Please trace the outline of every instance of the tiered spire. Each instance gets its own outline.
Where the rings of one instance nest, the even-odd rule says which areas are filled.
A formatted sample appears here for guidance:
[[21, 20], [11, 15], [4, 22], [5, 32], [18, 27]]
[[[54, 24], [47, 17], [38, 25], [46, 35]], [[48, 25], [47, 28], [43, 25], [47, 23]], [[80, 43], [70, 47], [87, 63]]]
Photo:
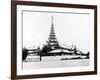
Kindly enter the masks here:
[[53, 17], [52, 15], [52, 21], [50, 34], [48, 40], [48, 46], [52, 48], [53, 49], [57, 48], [58, 46], [59, 48], [58, 40], [57, 42], [56, 36], [54, 30]]

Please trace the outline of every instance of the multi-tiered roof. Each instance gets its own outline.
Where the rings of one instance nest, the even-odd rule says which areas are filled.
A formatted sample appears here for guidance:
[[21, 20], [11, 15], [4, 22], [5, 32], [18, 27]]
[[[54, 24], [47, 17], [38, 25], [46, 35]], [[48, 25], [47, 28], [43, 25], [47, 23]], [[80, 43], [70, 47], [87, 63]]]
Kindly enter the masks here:
[[53, 17], [52, 15], [52, 21], [50, 34], [47, 42], [48, 47], [50, 47], [52, 49], [59, 48], [59, 44], [56, 38], [56, 36], [54, 30]]

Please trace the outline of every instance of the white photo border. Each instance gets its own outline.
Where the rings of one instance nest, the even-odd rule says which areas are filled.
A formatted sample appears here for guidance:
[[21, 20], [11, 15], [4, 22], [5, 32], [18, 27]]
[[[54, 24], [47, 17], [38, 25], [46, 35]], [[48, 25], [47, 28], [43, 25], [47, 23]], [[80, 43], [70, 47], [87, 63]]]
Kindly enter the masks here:
[[[63, 73], [78, 72], [93, 71], [94, 71], [94, 10], [92, 9], [83, 9], [79, 8], [81, 9], [77, 8], [79, 9], [75, 8], [66, 8], [54, 7], [38, 6], [31, 6], [21, 5], [17, 5], [17, 75], [28, 75], [33, 74], [31, 75], [42, 74], [59, 73]], [[61, 12], [68, 12], [68, 11], [72, 12], [85, 13], [89, 13], [90, 15], [90, 24], [91, 22], [90, 27], [91, 25], [90, 32], [90, 54], [91, 52], [90, 57], [90, 66], [79, 67], [75, 67], [74, 69], [74, 67], [70, 68], [53, 68], [45, 69], [41, 69], [37, 70], [39, 69], [23, 70], [22, 67], [22, 24], [23, 26], [22, 21], [22, 10], [29, 10], [44, 11], [52, 11], [56, 12], [54, 11]]]

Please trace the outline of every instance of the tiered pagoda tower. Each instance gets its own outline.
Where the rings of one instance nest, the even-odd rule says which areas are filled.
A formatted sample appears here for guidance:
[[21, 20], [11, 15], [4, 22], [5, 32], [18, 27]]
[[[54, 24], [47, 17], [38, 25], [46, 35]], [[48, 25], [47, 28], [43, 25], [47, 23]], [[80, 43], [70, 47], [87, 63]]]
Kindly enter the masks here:
[[59, 44], [56, 38], [56, 36], [54, 30], [53, 17], [52, 15], [52, 21], [50, 34], [47, 42], [48, 47], [52, 49], [56, 49], [59, 48]]

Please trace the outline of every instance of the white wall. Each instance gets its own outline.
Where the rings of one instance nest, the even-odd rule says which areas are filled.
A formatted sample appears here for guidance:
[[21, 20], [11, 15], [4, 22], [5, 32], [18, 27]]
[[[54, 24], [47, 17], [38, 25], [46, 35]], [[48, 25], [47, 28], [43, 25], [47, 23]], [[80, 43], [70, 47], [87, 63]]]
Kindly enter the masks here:
[[[1, 51], [0, 56], [0, 80], [10, 80], [10, 71], [11, 59], [10, 61], [11, 57], [11, 49], [10, 51], [11, 47], [10, 49], [11, 45], [9, 44], [11, 44], [10, 40], [11, 36], [10, 37], [11, 33], [11, 29], [10, 31], [11, 24], [11, 20], [10, 17], [11, 19], [10, 4], [10, 0], [0, 0], [0, 53]], [[99, 25], [100, 19], [99, 15], [100, 13], [100, 1], [98, 0], [35, 0], [37, 1], [41, 1], [52, 2], [69, 3], [84, 4], [97, 4], [99, 8], [98, 11], [98, 35], [99, 33], [98, 37], [98, 41], [100, 41], [100, 36], [99, 38], [100, 32], [100, 27], [99, 29], [100, 23]], [[90, 80], [88, 79], [93, 80], [99, 80], [100, 78], [100, 74], [96, 75], [94, 75], [82, 76], [65, 77], [49, 78], [35, 79], [36, 80], [79, 80], [77, 79], [82, 80]], [[100, 59], [100, 57], [99, 59], [100, 53], [99, 55], [100, 50], [98, 50], [98, 66], [99, 68], [100, 66], [100, 62], [99, 64]], [[98, 49], [100, 48], [100, 42], [98, 42]], [[100, 70], [98, 67], [98, 74], [100, 71]]]

